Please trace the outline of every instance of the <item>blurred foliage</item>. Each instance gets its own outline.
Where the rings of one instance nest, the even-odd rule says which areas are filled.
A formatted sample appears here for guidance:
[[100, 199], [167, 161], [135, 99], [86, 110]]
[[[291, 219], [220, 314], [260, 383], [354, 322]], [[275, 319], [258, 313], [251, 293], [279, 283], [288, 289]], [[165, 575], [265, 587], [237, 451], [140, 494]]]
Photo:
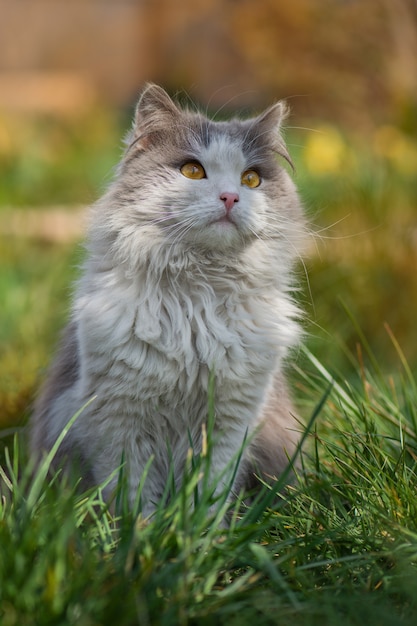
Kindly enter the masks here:
[[312, 345], [332, 367], [347, 369], [341, 346], [354, 351], [361, 331], [373, 347], [384, 368], [389, 369], [392, 364], [388, 356], [392, 351], [391, 342], [384, 326], [388, 324], [412, 364], [417, 366], [417, 329], [414, 320], [417, 303], [417, 216], [415, 208], [417, 204], [417, 143], [397, 128], [388, 126], [377, 128], [371, 137], [345, 136], [333, 127], [323, 126], [309, 133], [302, 146], [295, 149], [298, 174], [296, 178], [306, 205], [312, 225], [311, 229], [316, 235], [310, 258], [306, 261], [310, 286], [311, 301], [306, 303], [308, 314], [307, 330], [311, 335]]
[[365, 132], [386, 122], [392, 123], [409, 132], [417, 132], [417, 6], [414, 0], [295, 0], [288, 2], [273, 0], [251, 0], [196, 0], [192, 3], [174, 3], [170, 0], [156, 0], [147, 4], [142, 18], [146, 28], [149, 56], [142, 61], [144, 74], [175, 90], [184, 87], [203, 103], [209, 102], [213, 108], [233, 109], [237, 106], [261, 107], [278, 98], [288, 98], [298, 118], [305, 121], [323, 118], [350, 129]]
[[19, 425], [27, 414], [36, 388], [47, 366], [66, 315], [70, 292], [70, 285], [76, 274], [81, 249], [72, 245], [59, 245], [47, 244], [43, 241], [37, 241], [0, 237], [0, 298], [2, 303], [0, 317], [0, 427], [14, 424]]
[[47, 206], [57, 204], [85, 204], [93, 201], [108, 179], [112, 167], [120, 157], [121, 152], [120, 117], [113, 112], [98, 108], [82, 116], [72, 117], [44, 116], [25, 116], [9, 113], [0, 113], [0, 206], [16, 207], [21, 206]]

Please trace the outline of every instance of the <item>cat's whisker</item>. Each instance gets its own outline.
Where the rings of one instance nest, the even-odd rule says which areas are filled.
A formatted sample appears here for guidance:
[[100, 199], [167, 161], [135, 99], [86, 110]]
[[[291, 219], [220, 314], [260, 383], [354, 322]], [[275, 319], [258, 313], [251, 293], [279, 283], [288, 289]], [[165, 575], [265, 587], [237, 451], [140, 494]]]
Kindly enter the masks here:
[[175, 246], [181, 241], [184, 239], [188, 232], [190, 232], [193, 228], [193, 224], [188, 225], [190, 226], [183, 226], [181, 231], [179, 231], [174, 239], [171, 244], [171, 248]]
[[187, 218], [183, 219], [179, 222], [170, 225], [165, 229], [168, 234], [176, 236], [181, 236], [190, 231], [195, 225], [195, 220], [192, 216]]
[[[224, 109], [226, 109], [233, 102], [237, 99], [239, 99], [246, 95], [254, 93], [254, 90], [246, 90], [230, 97], [226, 102], [216, 109], [213, 115], [213, 118], [216, 119]], [[211, 99], [223, 89], [226, 89], [231, 86], [226, 85], [221, 88], [215, 91], [209, 101], [206, 110], [206, 115], [211, 102]]]
[[309, 132], [312, 132], [320, 134], [324, 134], [324, 131], [316, 128], [312, 128], [299, 126], [286, 125], [286, 127], [284, 128], [291, 130], [301, 130]]
[[255, 229], [250, 225], [248, 227], [250, 231], [254, 236], [256, 238], [260, 241], [262, 241], [262, 239], [261, 237]]
[[[307, 266], [303, 258], [298, 249], [294, 244], [290, 238], [286, 237], [284, 230], [281, 231], [283, 237], [286, 241], [295, 254], [295, 255], [302, 267], [305, 278], [310, 301], [313, 308], [315, 314], [315, 309], [314, 300], [311, 288], [310, 280]], [[309, 233], [305, 231], [299, 231], [300, 236], [304, 236]]]
[[173, 214], [168, 214], [164, 213], [158, 217], [154, 217], [145, 221], [146, 224], [158, 224], [168, 222], [173, 220], [174, 218]]

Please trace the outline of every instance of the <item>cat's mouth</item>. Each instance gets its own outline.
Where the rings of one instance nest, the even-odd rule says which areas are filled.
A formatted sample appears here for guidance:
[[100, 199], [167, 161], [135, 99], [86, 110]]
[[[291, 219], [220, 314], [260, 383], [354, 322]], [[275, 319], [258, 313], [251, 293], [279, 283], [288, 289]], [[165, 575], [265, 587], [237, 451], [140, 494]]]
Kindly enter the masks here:
[[237, 228], [237, 225], [235, 220], [233, 216], [230, 212], [227, 213], [219, 217], [214, 218], [210, 223], [212, 225], [217, 224], [224, 227], [232, 226], [236, 228]]

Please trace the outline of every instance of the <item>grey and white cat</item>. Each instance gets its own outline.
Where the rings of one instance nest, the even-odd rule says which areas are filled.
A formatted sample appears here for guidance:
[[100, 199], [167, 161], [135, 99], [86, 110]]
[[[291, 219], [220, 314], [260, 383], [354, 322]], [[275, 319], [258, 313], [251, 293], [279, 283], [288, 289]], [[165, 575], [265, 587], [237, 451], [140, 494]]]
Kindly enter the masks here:
[[[77, 460], [86, 485], [103, 483], [125, 461], [131, 503], [135, 498], [138, 485], [148, 460], [153, 457], [142, 494], [145, 515], [151, 514], [166, 485], [171, 462], [176, 480], [180, 481], [191, 439], [195, 452], [201, 451], [203, 426], [207, 419], [209, 372], [215, 373], [215, 418], [212, 475], [216, 477], [239, 451], [247, 434], [253, 439], [242, 458], [233, 491], [257, 485], [256, 475], [266, 479], [280, 475], [297, 446], [299, 426], [294, 415], [283, 370], [285, 355], [299, 341], [298, 311], [291, 298], [293, 261], [299, 256], [305, 226], [295, 187], [276, 155], [290, 160], [280, 132], [286, 106], [279, 102], [254, 119], [214, 122], [197, 112], [179, 108], [161, 87], [151, 84], [144, 89], [137, 106], [134, 124], [115, 181], [93, 208], [86, 246], [87, 256], [75, 293], [71, 317], [45, 386], [38, 399], [31, 423], [31, 448], [37, 458], [50, 449], [71, 417], [94, 395], [95, 399], [79, 416], [62, 443], [56, 460], [63, 464]], [[116, 475], [105, 490], [109, 499], [117, 481]]]

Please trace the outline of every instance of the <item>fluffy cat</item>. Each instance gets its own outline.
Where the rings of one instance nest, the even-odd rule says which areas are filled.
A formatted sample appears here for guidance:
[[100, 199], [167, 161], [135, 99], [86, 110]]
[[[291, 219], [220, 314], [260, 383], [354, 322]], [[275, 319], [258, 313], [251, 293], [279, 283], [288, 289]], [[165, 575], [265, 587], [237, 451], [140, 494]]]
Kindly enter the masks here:
[[[169, 467], [173, 463], [175, 480], [180, 481], [191, 439], [195, 452], [201, 451], [203, 425], [207, 419], [209, 372], [215, 373], [215, 421], [211, 471], [214, 479], [239, 450], [247, 434], [252, 438], [241, 461], [233, 491], [256, 486], [258, 476], [268, 480], [281, 474], [297, 445], [299, 426], [294, 416], [283, 370], [285, 355], [299, 341], [298, 311], [291, 298], [293, 262], [299, 254], [304, 230], [302, 212], [294, 184], [276, 155], [290, 160], [280, 132], [286, 106], [279, 102], [254, 119], [214, 122], [197, 112], [180, 108], [161, 87], [151, 84], [144, 89], [137, 106], [133, 127], [115, 180], [92, 210], [85, 264], [75, 292], [70, 321], [31, 420], [31, 449], [38, 459], [51, 448], [67, 422], [92, 396], [96, 397], [72, 425], [58, 452], [56, 463], [77, 462], [86, 486], [104, 482], [125, 461], [130, 501], [134, 501], [144, 468], [153, 455], [142, 495], [144, 516], [151, 514], [166, 485]], [[104, 492], [110, 498], [118, 478], [115, 474]]]

